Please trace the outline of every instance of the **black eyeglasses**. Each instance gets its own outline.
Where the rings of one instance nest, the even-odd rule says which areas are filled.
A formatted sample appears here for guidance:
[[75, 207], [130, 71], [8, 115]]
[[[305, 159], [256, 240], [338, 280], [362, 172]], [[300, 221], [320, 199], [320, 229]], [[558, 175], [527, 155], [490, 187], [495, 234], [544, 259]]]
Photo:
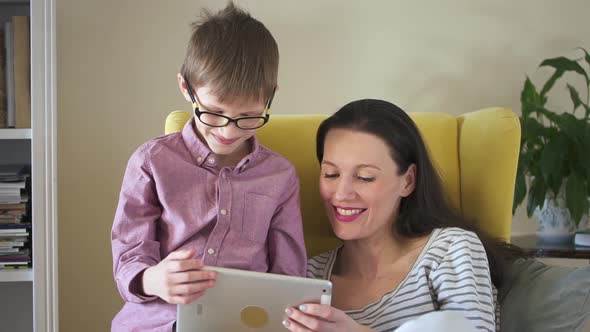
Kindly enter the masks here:
[[232, 118], [216, 113], [205, 111], [200, 111], [200, 102], [197, 95], [193, 91], [188, 80], [184, 77], [188, 93], [194, 106], [194, 112], [198, 119], [204, 124], [213, 127], [223, 127], [228, 125], [232, 122], [234, 122], [238, 128], [246, 130], [251, 130], [259, 128], [268, 122], [270, 117], [269, 113], [271, 104], [276, 90], [276, 86], [273, 90], [271, 96], [265, 106], [263, 115], [259, 116], [249, 116]]

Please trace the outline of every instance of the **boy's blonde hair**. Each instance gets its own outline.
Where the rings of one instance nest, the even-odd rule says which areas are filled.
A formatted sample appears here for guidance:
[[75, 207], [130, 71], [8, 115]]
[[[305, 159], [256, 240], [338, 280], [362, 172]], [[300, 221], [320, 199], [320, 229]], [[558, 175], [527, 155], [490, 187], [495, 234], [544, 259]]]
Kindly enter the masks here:
[[208, 10], [204, 10], [202, 18], [192, 24], [193, 32], [188, 44], [186, 55], [180, 73], [193, 84], [200, 86], [208, 85], [216, 96], [221, 102], [238, 98], [244, 98], [257, 101], [265, 101], [270, 98], [277, 84], [279, 56], [277, 43], [266, 27], [243, 10], [237, 7], [230, 1], [226, 7], [215, 14], [211, 14]]

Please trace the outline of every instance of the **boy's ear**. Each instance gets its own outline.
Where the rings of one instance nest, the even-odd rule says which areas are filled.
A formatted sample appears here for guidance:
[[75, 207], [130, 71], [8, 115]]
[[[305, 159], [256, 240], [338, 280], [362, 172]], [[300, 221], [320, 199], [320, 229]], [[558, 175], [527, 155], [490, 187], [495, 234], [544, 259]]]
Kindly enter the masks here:
[[179, 73], [178, 72], [177, 77], [179, 89], [183, 96], [184, 96], [185, 100], [191, 103], [191, 101], [187, 88], [186, 84], [188, 84], [184, 79], [183, 75]]

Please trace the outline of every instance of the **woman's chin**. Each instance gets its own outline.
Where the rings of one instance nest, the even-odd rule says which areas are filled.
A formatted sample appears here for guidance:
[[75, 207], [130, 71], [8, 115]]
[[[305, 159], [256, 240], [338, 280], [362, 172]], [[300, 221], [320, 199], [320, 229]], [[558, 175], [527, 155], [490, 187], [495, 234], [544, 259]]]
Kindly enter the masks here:
[[353, 228], [346, 224], [341, 223], [337, 221], [336, 222], [332, 222], [332, 228], [334, 233], [336, 237], [343, 241], [350, 240], [354, 240], [359, 238], [359, 235], [357, 230]]

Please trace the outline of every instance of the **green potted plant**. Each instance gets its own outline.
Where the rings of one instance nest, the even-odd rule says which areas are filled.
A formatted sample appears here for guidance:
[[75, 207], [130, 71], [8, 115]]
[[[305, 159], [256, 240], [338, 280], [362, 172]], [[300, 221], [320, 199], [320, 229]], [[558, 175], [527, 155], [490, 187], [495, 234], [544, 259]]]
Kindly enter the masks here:
[[[588, 199], [590, 192], [590, 79], [586, 68], [590, 67], [590, 56], [584, 48], [578, 48], [581, 54], [579, 58], [558, 57], [543, 60], [539, 67], [550, 67], [554, 72], [542, 85], [540, 91], [527, 76], [521, 94], [521, 113], [520, 120], [522, 133], [513, 207], [513, 214], [528, 194], [526, 209], [528, 217], [536, 214], [540, 224], [538, 236], [565, 234], [571, 239], [576, 228], [582, 219], [586, 218], [590, 205]], [[572, 105], [560, 105], [558, 111], [548, 109], [548, 95], [559, 79], [582, 77], [585, 84], [581, 94], [570, 79], [566, 85]]]

